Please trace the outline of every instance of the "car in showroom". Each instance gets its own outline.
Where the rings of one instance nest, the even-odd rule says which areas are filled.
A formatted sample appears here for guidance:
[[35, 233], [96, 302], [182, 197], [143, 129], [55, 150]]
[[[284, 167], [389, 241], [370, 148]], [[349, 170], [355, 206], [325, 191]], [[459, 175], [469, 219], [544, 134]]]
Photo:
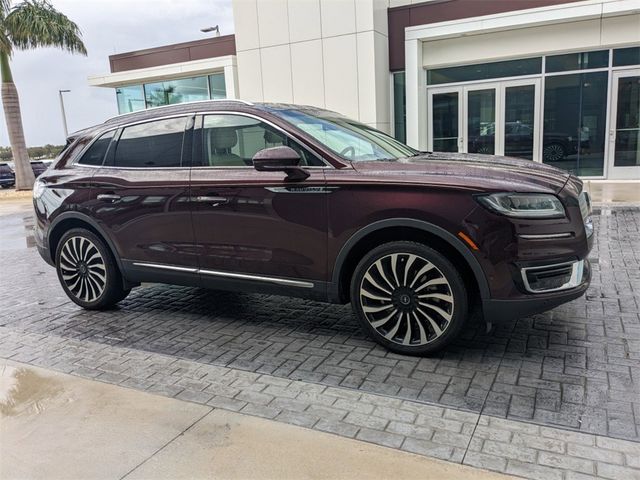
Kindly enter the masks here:
[[420, 355], [432, 353], [451, 343], [477, 311], [489, 325], [547, 310], [583, 295], [590, 282], [589, 254], [593, 239], [590, 201], [581, 181], [567, 172], [531, 161], [474, 154], [419, 152], [377, 130], [333, 112], [311, 107], [224, 100], [178, 104], [122, 115], [71, 135], [63, 152], [34, 184], [35, 235], [39, 253], [56, 270], [63, 289], [72, 301], [87, 309], [110, 309], [143, 281], [299, 297], [326, 302], [351, 304], [362, 327], [375, 341], [398, 353]]
[[[551, 163], [560, 161], [571, 155], [576, 154], [581, 148], [586, 149], [590, 143], [587, 139], [579, 142], [577, 136], [564, 133], [555, 133], [544, 130], [542, 156], [544, 163]], [[505, 122], [504, 126], [505, 130], [504, 137], [505, 153], [509, 156], [531, 159], [534, 142], [534, 130], [532, 126], [522, 122]], [[476, 127], [480, 134], [469, 138], [469, 153], [493, 154], [495, 150], [495, 122], [489, 125]]]

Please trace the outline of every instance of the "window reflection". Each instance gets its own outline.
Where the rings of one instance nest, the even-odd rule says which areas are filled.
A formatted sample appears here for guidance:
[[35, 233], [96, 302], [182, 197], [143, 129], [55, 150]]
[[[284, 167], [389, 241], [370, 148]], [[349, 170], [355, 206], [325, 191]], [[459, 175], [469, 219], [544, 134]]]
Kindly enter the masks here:
[[143, 110], [147, 108], [193, 101], [198, 101], [210, 99], [225, 99], [227, 95], [224, 73], [217, 73], [206, 76], [176, 79], [137, 85], [124, 86], [116, 88], [118, 110], [120, 114]]
[[135, 85], [131, 86], [125, 86], [116, 88], [116, 94], [119, 113], [127, 113], [145, 109], [145, 103], [143, 87], [142, 85]]
[[607, 72], [588, 73], [546, 77], [545, 88], [543, 155], [543, 162], [564, 169], [581, 176], [602, 176], [604, 169], [605, 131], [607, 95]]
[[147, 108], [192, 101], [205, 100], [209, 98], [207, 79], [206, 77], [193, 77], [195, 78], [178, 79], [155, 83], [145, 84], [144, 89]]

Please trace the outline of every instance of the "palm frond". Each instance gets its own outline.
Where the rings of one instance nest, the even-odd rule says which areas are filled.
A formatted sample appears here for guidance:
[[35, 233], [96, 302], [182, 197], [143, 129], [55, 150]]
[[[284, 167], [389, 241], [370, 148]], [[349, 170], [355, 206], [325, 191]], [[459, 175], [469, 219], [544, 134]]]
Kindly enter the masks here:
[[7, 15], [11, 7], [11, 0], [0, 0], [0, 15], [3, 17]]
[[55, 9], [52, 5], [45, 1], [33, 0], [27, 0], [13, 7], [3, 21], [7, 35], [14, 48], [25, 50], [41, 47], [57, 47], [73, 53], [78, 53], [86, 55], [86, 49], [82, 41], [79, 27], [65, 15]]

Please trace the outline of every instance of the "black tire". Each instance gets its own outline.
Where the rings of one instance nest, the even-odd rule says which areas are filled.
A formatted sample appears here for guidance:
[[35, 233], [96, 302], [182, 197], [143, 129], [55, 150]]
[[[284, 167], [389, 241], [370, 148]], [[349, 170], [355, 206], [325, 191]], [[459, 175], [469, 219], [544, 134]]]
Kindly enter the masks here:
[[101, 239], [91, 231], [81, 228], [75, 228], [66, 232], [59, 241], [56, 251], [56, 268], [59, 280], [66, 294], [73, 302], [86, 309], [93, 310], [101, 310], [110, 308], [122, 300], [130, 293], [130, 289], [123, 288], [121, 274], [111, 252]]
[[458, 335], [468, 317], [468, 297], [465, 284], [459, 272], [447, 258], [437, 251], [421, 243], [405, 241], [397, 241], [381, 245], [364, 256], [357, 266], [352, 277], [350, 293], [352, 306], [364, 330], [378, 343], [394, 352], [409, 355], [425, 355], [434, 353], [451, 343]]
[[2, 187], [0, 188], [4, 189], [8, 189], [13, 187], [13, 184], [4, 184], [0, 186]]

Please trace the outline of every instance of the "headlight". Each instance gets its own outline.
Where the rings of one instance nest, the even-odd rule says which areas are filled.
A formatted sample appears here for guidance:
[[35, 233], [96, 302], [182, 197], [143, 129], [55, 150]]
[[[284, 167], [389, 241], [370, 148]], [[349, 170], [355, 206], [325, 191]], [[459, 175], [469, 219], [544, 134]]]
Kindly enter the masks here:
[[560, 218], [565, 217], [565, 211], [563, 206], [559, 199], [553, 195], [549, 194], [527, 193], [495, 193], [497, 194], [483, 195], [476, 197], [481, 204], [487, 208], [497, 213], [512, 217], [523, 218]]
[[33, 198], [35, 199], [39, 199], [43, 194], [46, 188], [46, 187], [45, 183], [39, 180], [36, 180], [33, 187]]

